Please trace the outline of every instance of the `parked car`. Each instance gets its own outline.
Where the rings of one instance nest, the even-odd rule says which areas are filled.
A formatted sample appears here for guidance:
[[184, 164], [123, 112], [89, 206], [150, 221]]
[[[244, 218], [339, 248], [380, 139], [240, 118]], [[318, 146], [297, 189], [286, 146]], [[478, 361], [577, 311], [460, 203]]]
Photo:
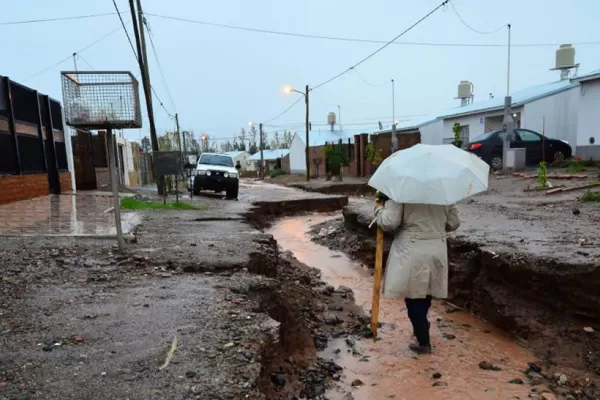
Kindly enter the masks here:
[[[572, 156], [572, 149], [567, 141], [554, 139], [543, 136], [535, 131], [524, 129], [515, 129], [510, 145], [511, 148], [526, 148], [526, 164], [532, 165], [541, 163], [544, 154], [545, 161], [553, 163], [563, 161]], [[467, 146], [467, 150], [477, 155], [490, 165], [493, 170], [498, 170], [503, 168], [503, 149], [504, 131], [493, 131], [481, 135], [473, 139]]]
[[197, 164], [195, 174], [188, 179], [188, 190], [197, 196], [203, 190], [213, 191], [217, 193], [225, 191], [228, 198], [237, 198], [239, 190], [239, 175], [234, 164], [233, 158], [225, 154], [207, 153], [203, 153], [199, 158]]

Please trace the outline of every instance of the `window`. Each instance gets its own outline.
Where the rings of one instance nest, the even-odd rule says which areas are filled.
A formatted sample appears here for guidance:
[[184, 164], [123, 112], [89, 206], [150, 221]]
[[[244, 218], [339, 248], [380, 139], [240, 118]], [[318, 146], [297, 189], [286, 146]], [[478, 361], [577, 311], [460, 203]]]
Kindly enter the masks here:
[[523, 130], [516, 130], [515, 132], [518, 134], [523, 142], [537, 142], [541, 141], [541, 139], [539, 135], [531, 131]]
[[219, 166], [232, 167], [234, 166], [232, 157], [227, 156], [212, 154], [202, 154], [199, 161], [199, 164], [212, 165]]

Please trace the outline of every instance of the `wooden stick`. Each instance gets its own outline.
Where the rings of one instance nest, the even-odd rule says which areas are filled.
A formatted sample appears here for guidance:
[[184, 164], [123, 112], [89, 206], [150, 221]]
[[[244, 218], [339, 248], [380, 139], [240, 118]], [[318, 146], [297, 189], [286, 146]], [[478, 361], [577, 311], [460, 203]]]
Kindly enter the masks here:
[[550, 195], [560, 193], [568, 192], [586, 189], [592, 188], [600, 186], [600, 183], [593, 183], [591, 184], [567, 188], [561, 188], [553, 189], [546, 191], [546, 195]]
[[375, 271], [374, 272], [373, 299], [371, 313], [371, 327], [374, 339], [374, 342], [377, 338], [378, 321], [379, 311], [379, 306], [381, 290], [382, 270], [383, 256], [384, 234], [383, 229], [379, 228], [377, 229], [376, 244]]

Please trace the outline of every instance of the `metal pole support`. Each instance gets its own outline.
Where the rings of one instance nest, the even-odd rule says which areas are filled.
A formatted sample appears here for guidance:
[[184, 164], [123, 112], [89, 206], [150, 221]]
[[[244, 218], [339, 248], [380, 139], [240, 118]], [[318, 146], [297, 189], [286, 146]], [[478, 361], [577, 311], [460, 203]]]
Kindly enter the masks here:
[[115, 221], [118, 245], [120, 251], [124, 251], [124, 241], [122, 231], [120, 211], [120, 202], [118, 190], [118, 183], [117, 172], [115, 166], [115, 141], [112, 133], [112, 129], [107, 129], [107, 141], [109, 164], [109, 170], [111, 181], [111, 185], [113, 197], [113, 204], [115, 217]]

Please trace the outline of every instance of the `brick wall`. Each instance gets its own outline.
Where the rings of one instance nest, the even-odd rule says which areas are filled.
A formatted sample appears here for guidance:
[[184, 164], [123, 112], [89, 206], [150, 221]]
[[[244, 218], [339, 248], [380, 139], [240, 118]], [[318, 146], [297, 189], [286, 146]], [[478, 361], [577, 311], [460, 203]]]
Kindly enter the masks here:
[[282, 158], [281, 162], [281, 166], [282, 170], [286, 172], [286, 174], [290, 174], [291, 173], [290, 158], [289, 154]]
[[[391, 134], [381, 134], [377, 135], [373, 135], [371, 136], [374, 146], [376, 150], [381, 150], [383, 159], [388, 158], [391, 154]], [[420, 143], [420, 133], [415, 133], [413, 134], [397, 134], [398, 142], [398, 150], [401, 150], [409, 148], [416, 144]]]
[[59, 175], [60, 179], [60, 183], [61, 193], [64, 193], [72, 191], [72, 183], [71, 176], [70, 172], [60, 172]]
[[[0, 176], [0, 204], [4, 204], [12, 202], [24, 200], [49, 194], [48, 181], [48, 174], [42, 174], [14, 175]], [[69, 187], [71, 186], [69, 182]]]

